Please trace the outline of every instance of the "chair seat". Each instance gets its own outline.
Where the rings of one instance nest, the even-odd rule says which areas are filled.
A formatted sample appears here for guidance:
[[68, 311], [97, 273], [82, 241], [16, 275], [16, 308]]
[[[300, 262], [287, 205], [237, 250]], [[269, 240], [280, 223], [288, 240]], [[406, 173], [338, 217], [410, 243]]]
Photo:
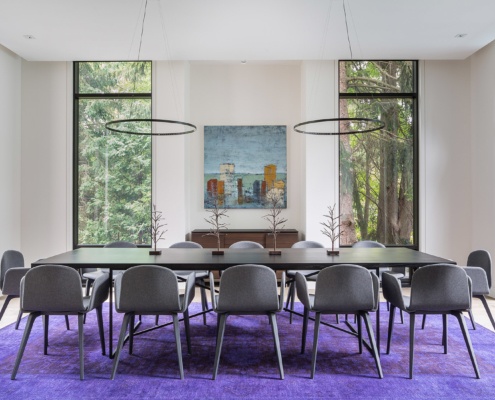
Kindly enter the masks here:
[[196, 271], [185, 270], [181, 270], [179, 271], [173, 271], [177, 274], [176, 275], [184, 277], [192, 273], [193, 272], [195, 272], [196, 276], [196, 279], [201, 278], [207, 278], [209, 273], [209, 272], [204, 270]]

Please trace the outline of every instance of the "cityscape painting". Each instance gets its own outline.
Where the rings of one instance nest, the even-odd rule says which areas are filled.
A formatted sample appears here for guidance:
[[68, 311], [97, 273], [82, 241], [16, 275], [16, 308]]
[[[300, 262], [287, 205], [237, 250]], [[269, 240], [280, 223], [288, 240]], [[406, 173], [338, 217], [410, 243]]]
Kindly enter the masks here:
[[219, 208], [254, 209], [270, 208], [269, 199], [279, 198], [279, 208], [287, 208], [287, 157], [286, 126], [204, 126], [204, 208], [211, 208], [216, 201]]

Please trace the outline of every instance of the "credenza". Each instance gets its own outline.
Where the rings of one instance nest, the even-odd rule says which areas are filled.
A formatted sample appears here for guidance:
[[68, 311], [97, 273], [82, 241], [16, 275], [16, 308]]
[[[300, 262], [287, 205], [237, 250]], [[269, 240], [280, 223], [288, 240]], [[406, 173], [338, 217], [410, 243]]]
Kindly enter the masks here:
[[[270, 230], [266, 229], [227, 229], [220, 231], [220, 248], [229, 248], [231, 244], [240, 241], [251, 241], [259, 243], [266, 248], [273, 248], [273, 236]], [[217, 239], [215, 236], [207, 235], [210, 231], [207, 229], [194, 229], [189, 235], [189, 240], [199, 243], [205, 248], [217, 248]], [[277, 236], [277, 248], [289, 248], [299, 240], [299, 234], [297, 230], [293, 229], [282, 229]]]

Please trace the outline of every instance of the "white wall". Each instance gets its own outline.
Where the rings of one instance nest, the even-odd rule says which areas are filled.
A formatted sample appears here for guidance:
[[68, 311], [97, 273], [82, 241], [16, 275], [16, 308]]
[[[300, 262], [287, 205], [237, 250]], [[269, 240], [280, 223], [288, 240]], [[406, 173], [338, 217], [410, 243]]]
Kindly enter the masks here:
[[[190, 189], [191, 193], [189, 206], [190, 214], [190, 222], [189, 229], [205, 229], [210, 227], [203, 219], [208, 216], [203, 207], [203, 192], [204, 180], [203, 173], [204, 125], [287, 125], [288, 190], [287, 209], [283, 211], [283, 216], [288, 219], [285, 228], [301, 229], [301, 218], [302, 212], [300, 197], [304, 190], [302, 183], [302, 173], [299, 167], [301, 158], [300, 137], [292, 130], [292, 126], [300, 120], [300, 83], [301, 75], [299, 63], [249, 63], [244, 65], [231, 63], [191, 63], [191, 119], [198, 127], [198, 132], [191, 137], [191, 151], [190, 155], [191, 169]], [[266, 214], [266, 210], [240, 210], [230, 209], [226, 221], [231, 229], [241, 229], [268, 228], [268, 223], [261, 217]]]
[[[495, 42], [493, 42], [470, 57], [471, 69], [471, 120], [470, 129], [472, 136], [471, 158], [472, 162], [472, 218], [471, 222], [472, 232], [471, 245], [473, 249], [487, 249], [495, 258], [495, 128]], [[491, 291], [491, 295], [495, 297], [495, 286]], [[492, 277], [495, 270], [492, 266]]]
[[470, 122], [470, 86], [469, 79], [470, 67], [468, 61], [425, 61], [422, 71], [420, 94], [420, 203], [420, 249], [429, 253], [455, 260], [459, 265], [465, 263], [468, 253], [472, 250], [471, 235], [471, 223], [472, 219], [471, 206], [471, 179], [472, 175], [470, 151], [471, 145]]
[[0, 203], [0, 254], [9, 249], [21, 250], [21, 234], [20, 223], [21, 209], [20, 205], [21, 197], [21, 70], [21, 58], [0, 45], [0, 143], [0, 186], [1, 190]]
[[27, 263], [69, 250], [71, 246], [71, 214], [72, 194], [70, 185], [72, 170], [71, 164], [72, 154], [71, 138], [72, 134], [72, 99], [70, 95], [72, 88], [70, 63], [60, 62], [32, 62], [22, 61], [22, 176], [21, 187], [22, 199], [21, 203], [22, 211], [21, 223], [23, 252]]

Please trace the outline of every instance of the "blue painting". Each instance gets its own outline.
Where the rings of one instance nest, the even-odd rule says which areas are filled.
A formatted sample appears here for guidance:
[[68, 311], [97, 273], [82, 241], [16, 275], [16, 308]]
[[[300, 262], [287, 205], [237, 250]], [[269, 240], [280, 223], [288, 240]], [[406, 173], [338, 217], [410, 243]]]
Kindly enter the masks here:
[[219, 206], [224, 208], [247, 209], [256, 209], [271, 208], [273, 203], [268, 200], [275, 198], [279, 199], [278, 207], [287, 208], [287, 155], [286, 126], [204, 126], [204, 208], [212, 208], [213, 203], [217, 200]]

